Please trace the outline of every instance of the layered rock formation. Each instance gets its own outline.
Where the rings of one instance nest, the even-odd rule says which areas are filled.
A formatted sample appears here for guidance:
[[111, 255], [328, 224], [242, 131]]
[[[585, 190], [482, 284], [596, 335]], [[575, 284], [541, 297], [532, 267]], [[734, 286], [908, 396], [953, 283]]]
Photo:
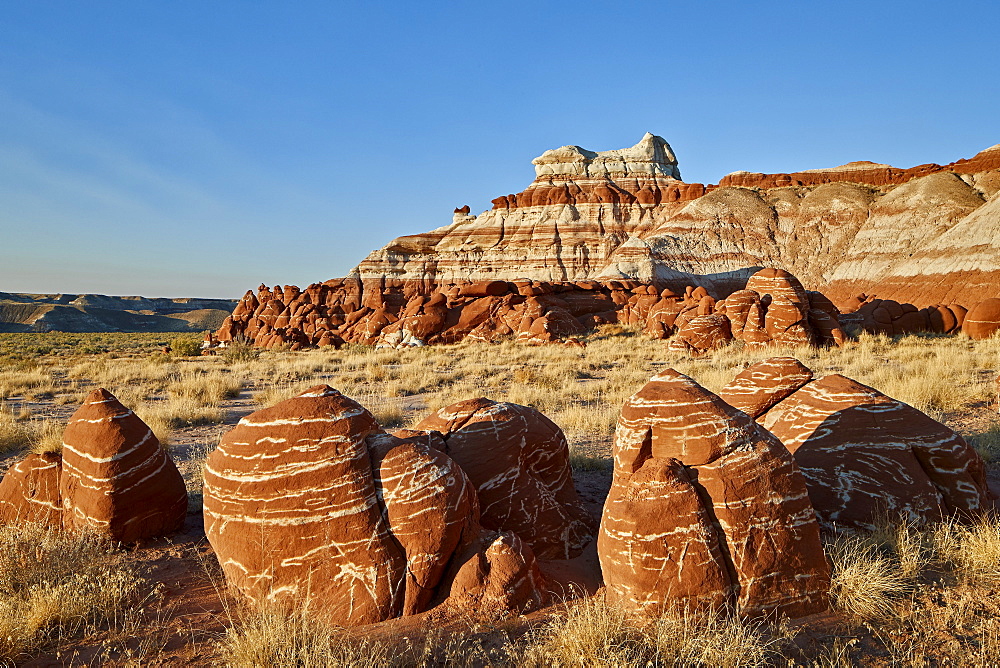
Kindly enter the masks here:
[[613, 484], [603, 512], [598, 549], [610, 601], [654, 616], [674, 604], [687, 603], [715, 608], [730, 604], [746, 615], [784, 615], [795, 617], [821, 611], [828, 606], [829, 570], [823, 553], [818, 526], [803, 479], [790, 453], [767, 431], [686, 376], [670, 369], [656, 376], [624, 405], [615, 434]]
[[673, 151], [663, 139], [647, 134], [634, 148], [596, 153], [572, 145], [549, 151], [535, 160], [536, 179], [523, 192], [494, 199], [493, 209], [476, 216], [464, 211], [450, 224], [427, 233], [401, 237], [369, 255], [351, 275], [369, 287], [414, 283], [425, 287], [479, 280], [525, 278], [550, 282], [603, 279], [636, 280], [678, 290], [687, 284], [701, 285], [718, 298], [742, 287], [747, 277], [762, 266], [781, 267], [800, 277], [807, 285], [820, 288], [839, 303], [862, 293], [918, 305], [974, 303], [994, 296], [1000, 280], [1000, 202], [994, 195], [1000, 188], [1000, 144], [968, 160], [903, 169], [872, 163], [850, 163], [838, 168], [772, 175], [743, 172], [728, 175], [716, 187], [682, 183]]
[[249, 415], [227, 434], [205, 463], [205, 529], [230, 583], [253, 601], [308, 602], [319, 616], [338, 624], [366, 624], [419, 613], [438, 603], [491, 612], [520, 612], [538, 607], [549, 599], [537, 559], [577, 556], [593, 535], [595, 522], [583, 512], [572, 484], [565, 438], [557, 427], [532, 408], [477, 399], [447, 407], [428, 418], [419, 429], [385, 433], [366, 409], [328, 386], [317, 386], [294, 398]]
[[991, 506], [993, 497], [987, 486], [982, 458], [957, 433], [910, 406], [838, 374], [814, 380], [810, 371], [793, 358], [775, 358], [755, 364], [742, 372], [719, 394], [722, 398], [754, 419], [776, 436], [793, 455], [805, 479], [813, 506], [824, 528], [873, 528], [882, 514], [921, 524], [948, 516], [975, 516]]
[[187, 493], [182, 477], [147, 425], [106, 390], [96, 389], [72, 416], [64, 433], [62, 453], [32, 454], [10, 468], [0, 485], [0, 521], [7, 523], [31, 521], [72, 530], [91, 530], [115, 540], [127, 543], [170, 534], [180, 529], [186, 517]]

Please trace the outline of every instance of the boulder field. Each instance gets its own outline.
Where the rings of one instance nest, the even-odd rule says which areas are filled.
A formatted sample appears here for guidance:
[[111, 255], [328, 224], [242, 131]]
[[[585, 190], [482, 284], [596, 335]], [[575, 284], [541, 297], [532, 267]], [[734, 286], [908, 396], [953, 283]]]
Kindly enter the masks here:
[[806, 291], [796, 277], [782, 270], [764, 269], [751, 276], [744, 289], [718, 301], [703, 288], [688, 286], [680, 293], [647, 285], [619, 281], [546, 284], [535, 281], [491, 281], [455, 286], [426, 295], [397, 292], [380, 293], [378, 304], [365, 305], [363, 286], [344, 280], [311, 285], [304, 292], [293, 286], [260, 287], [256, 293], [248, 292], [208, 344], [225, 345], [239, 337], [265, 348], [283, 345], [296, 349], [312, 346], [338, 345], [349, 342], [396, 348], [471, 340], [493, 342], [507, 337], [532, 344], [569, 341], [599, 325], [617, 323], [641, 327], [647, 336], [663, 340], [673, 335], [670, 348], [695, 355], [738, 339], [753, 347], [774, 344], [809, 345], [840, 345], [846, 337], [840, 326], [838, 309], [820, 293]]
[[388, 287], [373, 296], [362, 283], [349, 279], [336, 279], [301, 290], [295, 286], [259, 287], [256, 292], [248, 291], [217, 332], [206, 336], [206, 347], [224, 346], [239, 338], [263, 349], [286, 345], [292, 349], [341, 345], [346, 342], [401, 348], [470, 340], [495, 342], [509, 337], [527, 343], [575, 342], [579, 336], [600, 325], [615, 323], [638, 327], [652, 339], [669, 339], [670, 350], [697, 355], [737, 340], [752, 348], [774, 345], [840, 346], [846, 339], [845, 327], [892, 336], [920, 332], [951, 334], [962, 332], [975, 339], [987, 338], [1000, 329], [1000, 299], [987, 299], [969, 309], [957, 304], [923, 306], [858, 295], [837, 305], [820, 292], [806, 290], [796, 277], [781, 269], [767, 268], [750, 275], [743, 287], [718, 300], [703, 287], [686, 286], [681, 292], [631, 281], [582, 281], [554, 284], [525, 280], [496, 280], [444, 287], [423, 295], [414, 284]]
[[[839, 374], [818, 378], [796, 358], [770, 358], [744, 369], [717, 396], [671, 368], [658, 373], [623, 405], [614, 436], [612, 481], [600, 520], [586, 511], [574, 485], [567, 440], [559, 427], [533, 408], [481, 398], [459, 402], [432, 413], [412, 429], [385, 431], [366, 408], [325, 384], [243, 418], [208, 457], [204, 471], [204, 529], [230, 585], [252, 602], [307, 606], [317, 617], [339, 625], [364, 625], [436, 610], [455, 613], [520, 614], [541, 608], [565, 595], [574, 567], [581, 583], [603, 580], [609, 601], [638, 614], [654, 616], [676, 605], [735, 610], [746, 617], [802, 617], [827, 609], [831, 574], [821, 544], [822, 533], [873, 528], [883, 518], [899, 518], [918, 525], [950, 518], [967, 521], [994, 507], [981, 458], [958, 434], [913, 408]], [[32, 522], [72, 531], [91, 530], [125, 543], [172, 534], [184, 524], [187, 498], [182, 478], [147, 426], [106, 390], [92, 392], [67, 425], [62, 453], [31, 454], [13, 465], [0, 482], [0, 524]]]
[[30, 454], [11, 467], [0, 483], [0, 523], [37, 522], [50, 527], [94, 531], [113, 540], [128, 543], [171, 534], [180, 529], [186, 517], [187, 493], [182, 477], [148, 426], [105, 389], [96, 389], [72, 416], [64, 433], [61, 453]]
[[981, 458], [958, 435], [913, 408], [839, 375], [817, 378], [794, 358], [773, 358], [744, 369], [718, 396], [670, 368], [655, 376], [623, 405], [615, 435], [612, 484], [599, 522], [585, 512], [574, 486], [567, 442], [559, 427], [532, 408], [477, 397], [440, 409], [409, 430], [385, 431], [363, 406], [324, 384], [243, 419], [209, 456], [205, 468], [204, 513], [206, 532], [230, 584], [252, 601], [302, 605], [336, 624], [369, 624], [436, 609], [513, 614], [538, 609], [564, 593], [565, 582], [549, 581], [549, 565], [576, 561], [595, 548], [609, 600], [638, 614], [655, 615], [675, 605], [733, 609], [748, 617], [801, 617], [827, 609], [831, 574], [821, 545], [822, 532], [870, 527], [885, 514], [916, 523], [977, 516], [993, 505]]

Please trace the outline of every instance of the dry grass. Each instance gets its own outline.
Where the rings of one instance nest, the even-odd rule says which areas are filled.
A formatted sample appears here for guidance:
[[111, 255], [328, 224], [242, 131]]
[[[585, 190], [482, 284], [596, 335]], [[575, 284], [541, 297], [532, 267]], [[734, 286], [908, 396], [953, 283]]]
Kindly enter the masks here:
[[672, 610], [653, 622], [640, 621], [607, 604], [601, 595], [564, 605], [562, 612], [535, 634], [516, 665], [565, 667], [586, 666], [642, 666], [653, 665], [742, 667], [767, 666], [778, 656], [779, 639], [767, 633], [763, 628], [730, 616], [696, 613], [686, 610]]
[[0, 563], [0, 659], [15, 662], [24, 658], [26, 652], [54, 645], [71, 644], [73, 639], [121, 628], [139, 614], [142, 601], [147, 595], [144, 582], [137, 570], [104, 540], [89, 534], [68, 534], [28, 524], [15, 527], [0, 527], [0, 552], [4, 555]]
[[390, 651], [384, 644], [360, 638], [346, 638], [342, 632], [316, 620], [307, 607], [292, 615], [283, 610], [266, 608], [246, 612], [239, 621], [228, 629], [226, 636], [219, 644], [219, 651], [224, 664], [236, 668], [349, 668], [380, 667], [390, 665], [392, 658]]
[[31, 419], [30, 412], [22, 411], [16, 415], [5, 406], [0, 405], [0, 453], [28, 450], [35, 452], [61, 452], [63, 425], [60, 421], [40, 419]]
[[31, 370], [6, 370], [0, 371], [0, 400], [18, 396], [22, 396], [28, 399], [44, 398], [52, 396], [55, 386], [51, 375], [46, 369], [35, 369]]
[[899, 563], [889, 554], [883, 553], [864, 536], [842, 535], [836, 537], [827, 547], [827, 553], [833, 567], [831, 594], [835, 607], [850, 617], [861, 621], [882, 620], [892, 615], [897, 601], [910, 590], [913, 581], [904, 575]]
[[955, 521], [946, 522], [936, 527], [932, 539], [938, 557], [949, 566], [958, 580], [967, 583], [981, 583], [992, 585], [1000, 584], [1000, 518], [991, 514], [972, 524], [961, 524]]

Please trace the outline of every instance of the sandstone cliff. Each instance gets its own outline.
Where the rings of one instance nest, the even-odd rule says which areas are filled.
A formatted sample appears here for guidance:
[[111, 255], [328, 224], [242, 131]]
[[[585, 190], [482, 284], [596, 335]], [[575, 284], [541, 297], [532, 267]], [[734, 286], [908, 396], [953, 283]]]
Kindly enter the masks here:
[[600, 279], [637, 280], [675, 289], [694, 283], [721, 297], [744, 286], [747, 278], [761, 267], [782, 267], [840, 303], [860, 293], [926, 306], [935, 303], [975, 303], [995, 295], [1000, 279], [1000, 144], [948, 165], [928, 164], [906, 169], [859, 161], [835, 168], [783, 174], [733, 173], [714, 186], [681, 182], [676, 156], [664, 139], [647, 133], [635, 147], [598, 153], [572, 145], [548, 151], [534, 161], [536, 178], [523, 192], [494, 199], [492, 209], [474, 217], [467, 206], [456, 210], [452, 223], [427, 233], [400, 237], [366, 257], [351, 274], [373, 290], [404, 283], [428, 290], [441, 285], [479, 280], [524, 278], [554, 282]]

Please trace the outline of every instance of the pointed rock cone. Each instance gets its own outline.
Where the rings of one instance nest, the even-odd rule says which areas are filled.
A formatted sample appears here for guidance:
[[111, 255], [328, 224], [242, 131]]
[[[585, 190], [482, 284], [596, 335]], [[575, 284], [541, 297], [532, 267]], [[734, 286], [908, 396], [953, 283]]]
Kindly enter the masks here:
[[110, 392], [102, 388], [93, 391], [71, 418], [63, 436], [62, 471], [60, 482], [64, 526], [68, 529], [93, 529], [121, 542], [131, 542], [172, 533], [183, 526], [187, 508], [187, 492], [182, 477], [150, 428], [133, 412], [121, 404]]

